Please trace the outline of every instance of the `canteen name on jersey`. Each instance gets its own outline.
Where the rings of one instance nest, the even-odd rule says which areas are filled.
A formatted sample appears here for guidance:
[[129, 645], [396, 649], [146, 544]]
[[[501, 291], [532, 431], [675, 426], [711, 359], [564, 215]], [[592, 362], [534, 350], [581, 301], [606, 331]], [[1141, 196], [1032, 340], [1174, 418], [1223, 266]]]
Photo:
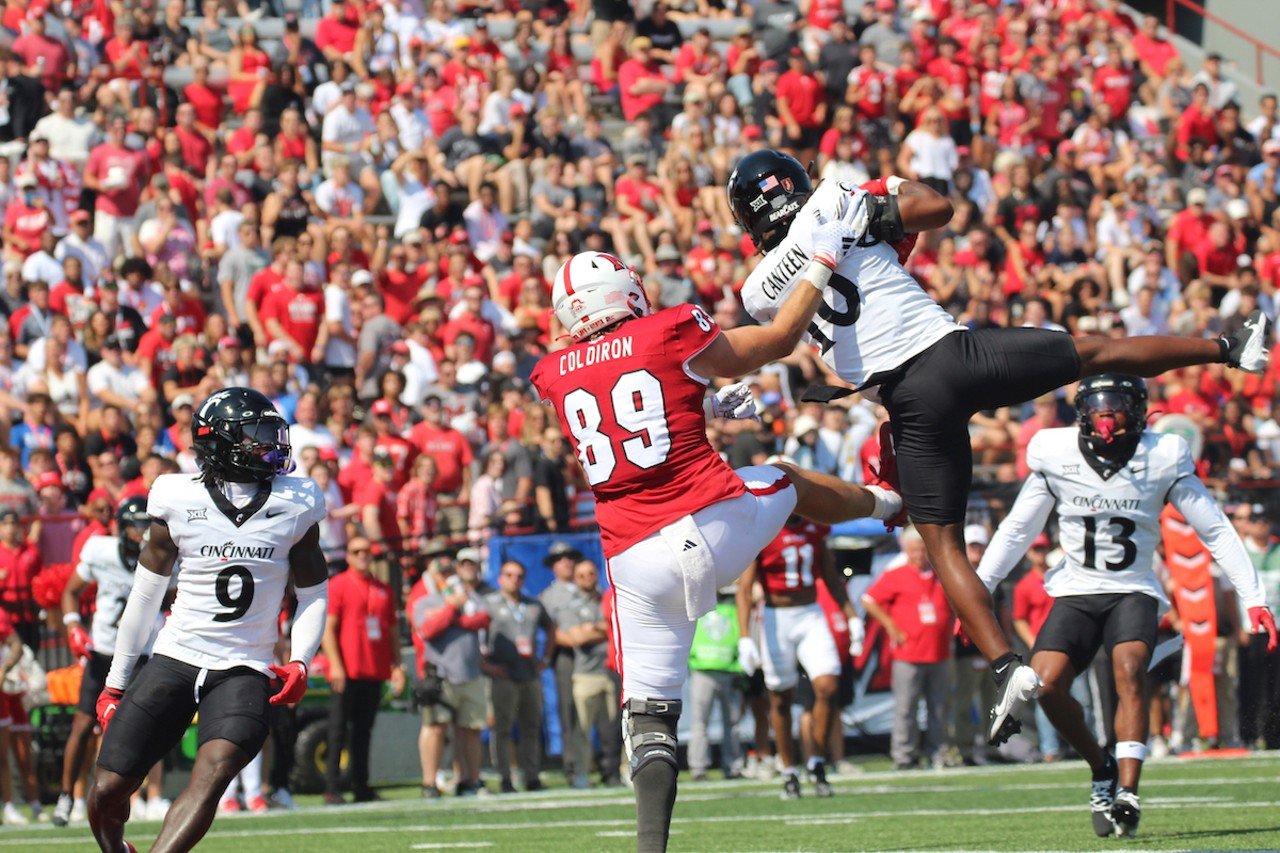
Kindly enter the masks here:
[[792, 245], [779, 260], [776, 266], [761, 284], [761, 290], [768, 299], [777, 301], [785, 294], [792, 282], [793, 278], [805, 268], [810, 259], [808, 254], [800, 245]]
[[223, 559], [252, 559], [267, 560], [271, 559], [275, 551], [275, 546], [247, 546], [237, 545], [232, 542], [227, 542], [220, 545], [204, 545], [199, 548], [199, 556], [204, 557], [211, 557]]
[[1077, 495], [1072, 497], [1071, 504], [1076, 507], [1085, 508], [1096, 511], [1102, 510], [1125, 511], [1138, 511], [1141, 507], [1141, 498], [1125, 498], [1105, 497], [1101, 495]]
[[583, 348], [577, 348], [565, 351], [559, 358], [559, 371], [562, 376], [575, 370], [612, 360], [631, 357], [634, 349], [633, 339], [630, 335], [600, 340]]

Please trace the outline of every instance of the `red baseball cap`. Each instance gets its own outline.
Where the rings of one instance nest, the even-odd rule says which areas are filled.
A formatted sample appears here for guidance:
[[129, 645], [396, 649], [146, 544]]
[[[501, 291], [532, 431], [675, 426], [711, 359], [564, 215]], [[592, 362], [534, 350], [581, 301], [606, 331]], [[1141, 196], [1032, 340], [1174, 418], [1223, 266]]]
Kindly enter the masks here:
[[1033, 541], [1030, 547], [1034, 549], [1048, 550], [1052, 548], [1052, 544], [1050, 539], [1046, 533], [1042, 532]]
[[452, 245], [462, 245], [468, 243], [469, 239], [466, 231], [458, 229], [452, 232], [449, 238], [449, 243]]
[[393, 412], [392, 404], [387, 399], [378, 399], [373, 404], [370, 411], [373, 416], [391, 416]]
[[758, 125], [746, 125], [742, 131], [742, 138], [745, 140], [757, 140], [761, 139], [763, 135], [762, 130]]
[[34, 487], [38, 491], [48, 487], [52, 487], [63, 488], [63, 483], [60, 474], [56, 471], [46, 471], [37, 477], [34, 483]]
[[318, 448], [318, 458], [323, 461], [338, 461], [339, 457], [336, 449], [329, 446], [322, 446]]

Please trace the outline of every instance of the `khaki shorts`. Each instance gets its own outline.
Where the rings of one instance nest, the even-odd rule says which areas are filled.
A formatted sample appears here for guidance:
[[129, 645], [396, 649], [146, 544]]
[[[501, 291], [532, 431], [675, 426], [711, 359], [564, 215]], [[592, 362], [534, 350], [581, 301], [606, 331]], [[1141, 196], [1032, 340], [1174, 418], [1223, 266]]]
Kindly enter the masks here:
[[452, 723], [462, 728], [481, 729], [487, 725], [487, 708], [486, 679], [480, 678], [474, 680], [458, 683], [445, 682], [443, 690], [443, 702], [438, 705], [421, 709], [423, 725], [434, 725]]

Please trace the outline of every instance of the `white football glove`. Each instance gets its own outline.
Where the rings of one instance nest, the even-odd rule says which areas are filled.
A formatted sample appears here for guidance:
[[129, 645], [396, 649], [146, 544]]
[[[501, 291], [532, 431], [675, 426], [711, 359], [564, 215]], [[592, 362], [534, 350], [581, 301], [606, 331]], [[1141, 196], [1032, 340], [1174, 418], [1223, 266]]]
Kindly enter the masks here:
[[745, 674], [749, 677], [759, 670], [761, 665], [761, 659], [759, 650], [754, 640], [749, 637], [741, 637], [738, 641], [738, 661]]
[[757, 404], [750, 387], [744, 383], [734, 383], [720, 389], [705, 399], [707, 419], [724, 419], [731, 420], [742, 419], [759, 420]]
[[861, 617], [856, 616], [847, 620], [848, 628], [850, 636], [849, 652], [853, 658], [859, 657], [863, 653], [865, 638], [865, 628], [864, 623]]
[[821, 214], [817, 215], [818, 224], [813, 232], [813, 260], [834, 270], [866, 232], [868, 225], [868, 214], [866, 209], [865, 194], [851, 200], [843, 216], [829, 220]]

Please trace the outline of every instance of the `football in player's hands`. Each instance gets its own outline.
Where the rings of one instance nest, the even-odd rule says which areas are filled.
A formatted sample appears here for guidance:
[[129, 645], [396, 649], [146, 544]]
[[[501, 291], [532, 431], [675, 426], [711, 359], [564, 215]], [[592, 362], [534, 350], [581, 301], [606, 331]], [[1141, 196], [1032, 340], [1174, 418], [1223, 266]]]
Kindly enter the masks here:
[[718, 390], [711, 398], [712, 411], [715, 418], [728, 419], [744, 419], [759, 420], [756, 401], [750, 387], [744, 383], [734, 383]]
[[271, 705], [294, 705], [301, 701], [307, 689], [307, 668], [302, 662], [294, 660], [282, 666], [272, 665], [270, 670], [282, 684], [281, 689], [269, 699]]
[[760, 653], [754, 641], [749, 637], [741, 637], [738, 641], [738, 661], [745, 674], [749, 677], [755, 674], [760, 668], [761, 662]]
[[118, 708], [123, 696], [123, 691], [106, 686], [101, 692], [96, 703], [96, 713], [99, 726], [104, 733]]
[[88, 657], [93, 649], [93, 644], [89, 634], [80, 623], [72, 623], [67, 629], [68, 646], [74, 658]]
[[1260, 633], [1265, 630], [1268, 638], [1267, 651], [1272, 653], [1277, 647], [1277, 630], [1273, 615], [1267, 606], [1258, 606], [1247, 609], [1252, 633]]

